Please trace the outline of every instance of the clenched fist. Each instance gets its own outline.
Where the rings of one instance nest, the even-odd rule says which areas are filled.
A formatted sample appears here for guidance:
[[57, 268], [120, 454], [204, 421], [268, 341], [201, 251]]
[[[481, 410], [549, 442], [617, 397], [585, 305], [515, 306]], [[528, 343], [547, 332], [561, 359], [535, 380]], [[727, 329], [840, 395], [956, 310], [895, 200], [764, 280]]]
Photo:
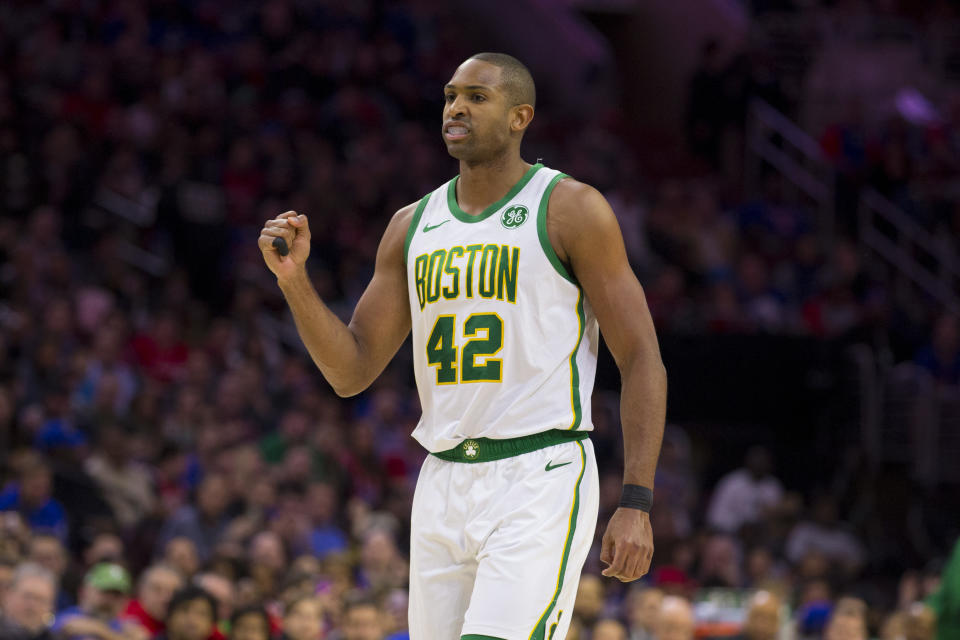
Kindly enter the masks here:
[[[265, 223], [259, 237], [258, 244], [268, 268], [281, 280], [289, 279], [297, 275], [303, 268], [310, 251], [310, 233], [308, 221], [306, 215], [299, 215], [293, 211], [288, 211]], [[275, 238], [283, 238], [289, 249], [288, 255], [282, 257], [273, 244]]]

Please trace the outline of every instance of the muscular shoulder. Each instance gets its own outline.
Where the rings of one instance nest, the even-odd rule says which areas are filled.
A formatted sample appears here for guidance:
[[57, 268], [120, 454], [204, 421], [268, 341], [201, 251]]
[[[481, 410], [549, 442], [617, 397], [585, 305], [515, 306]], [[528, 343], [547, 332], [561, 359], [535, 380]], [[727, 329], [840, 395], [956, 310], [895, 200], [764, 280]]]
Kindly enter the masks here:
[[569, 254], [575, 245], [603, 237], [604, 232], [611, 229], [610, 225], [616, 225], [616, 219], [604, 196], [594, 187], [571, 178], [567, 178], [558, 182], [548, 202], [547, 223], [548, 234], [554, 249], [560, 259], [565, 262], [569, 262]]
[[568, 177], [558, 182], [554, 189], [549, 206], [551, 213], [555, 210], [561, 213], [583, 208], [597, 205], [606, 201], [602, 194], [592, 186]]

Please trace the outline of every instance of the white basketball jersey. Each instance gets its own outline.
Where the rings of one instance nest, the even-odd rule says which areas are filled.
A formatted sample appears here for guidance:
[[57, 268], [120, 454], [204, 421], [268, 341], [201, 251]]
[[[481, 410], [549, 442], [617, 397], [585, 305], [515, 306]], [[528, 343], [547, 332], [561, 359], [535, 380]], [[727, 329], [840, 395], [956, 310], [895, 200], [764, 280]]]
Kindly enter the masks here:
[[468, 438], [513, 438], [555, 429], [592, 430], [590, 404], [595, 375], [598, 344], [598, 324], [582, 290], [553, 251], [546, 229], [547, 202], [554, 187], [565, 175], [537, 164], [500, 200], [475, 217], [462, 211], [457, 203], [455, 178], [421, 199], [407, 235], [405, 253], [411, 314], [415, 372], [423, 414], [413, 436], [430, 452], [449, 450]]

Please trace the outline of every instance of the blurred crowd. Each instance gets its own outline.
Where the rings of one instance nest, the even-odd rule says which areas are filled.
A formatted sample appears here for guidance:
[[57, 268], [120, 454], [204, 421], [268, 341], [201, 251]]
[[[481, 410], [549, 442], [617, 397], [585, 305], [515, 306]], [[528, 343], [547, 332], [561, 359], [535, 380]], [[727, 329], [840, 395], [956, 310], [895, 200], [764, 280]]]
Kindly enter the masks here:
[[[390, 214], [456, 173], [437, 139], [442, 87], [454, 64], [467, 55], [463, 26], [429, 0], [335, 2], [283, 0], [220, 2], [10, 0], [0, 6], [0, 638], [205, 639], [371, 640], [405, 638], [410, 497], [424, 453], [409, 436], [420, 414], [405, 349], [370, 391], [347, 403], [334, 396], [290, 334], [282, 301], [255, 242], [262, 221], [290, 208], [309, 213], [313, 235], [311, 274], [318, 291], [342, 317], [349, 314], [370, 276], [377, 243]], [[780, 485], [769, 453], [758, 449], [714, 486], [701, 482], [687, 433], [670, 426], [657, 477], [655, 564], [643, 585], [631, 588], [599, 579], [598, 544], [586, 566], [569, 638], [650, 640], [742, 634], [746, 637], [861, 638], [866, 632], [925, 640], [957, 614], [956, 594], [937, 545], [898, 547], [909, 531], [887, 531], [884, 505], [824, 492], [808, 499]], [[854, 245], [843, 241], [824, 254], [806, 212], [784, 204], [775, 176], [756, 203], [733, 199], [714, 176], [647, 186], [635, 175], [617, 114], [575, 123], [542, 105], [528, 143], [544, 161], [601, 188], [614, 205], [660, 332], [811, 335], [830, 339], [893, 334], [953, 385], [960, 371], [957, 318], [943, 315], [931, 340], [926, 332], [935, 313], [902, 314], [891, 301], [887, 284], [867, 276]], [[601, 525], [616, 507], [620, 483], [617, 403], [598, 393], [594, 442], [603, 471]]]

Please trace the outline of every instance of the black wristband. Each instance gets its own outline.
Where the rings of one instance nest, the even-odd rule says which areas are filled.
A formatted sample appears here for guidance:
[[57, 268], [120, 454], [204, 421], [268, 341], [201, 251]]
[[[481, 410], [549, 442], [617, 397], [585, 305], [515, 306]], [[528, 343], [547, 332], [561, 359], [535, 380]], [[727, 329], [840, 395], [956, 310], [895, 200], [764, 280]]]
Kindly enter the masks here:
[[653, 493], [652, 489], [640, 485], [624, 484], [619, 504], [620, 507], [636, 509], [649, 513], [652, 507]]

